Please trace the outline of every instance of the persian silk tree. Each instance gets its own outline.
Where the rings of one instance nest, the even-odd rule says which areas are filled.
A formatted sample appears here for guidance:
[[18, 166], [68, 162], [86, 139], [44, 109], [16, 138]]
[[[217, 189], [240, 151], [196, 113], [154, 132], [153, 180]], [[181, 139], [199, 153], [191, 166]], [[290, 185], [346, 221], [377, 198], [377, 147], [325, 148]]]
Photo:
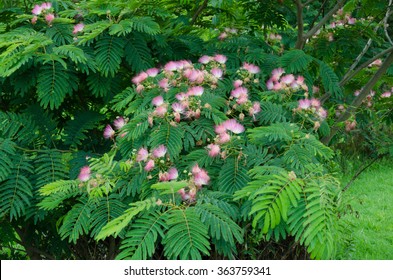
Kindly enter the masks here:
[[[74, 243], [85, 234], [90, 234], [98, 240], [116, 238], [121, 240], [117, 259], [155, 259], [161, 247], [167, 259], [199, 259], [209, 257], [213, 252], [226, 258], [235, 258], [244, 244], [254, 240], [285, 239], [290, 236], [306, 247], [313, 258], [331, 258], [335, 249], [334, 235], [338, 224], [336, 215], [338, 182], [326, 169], [334, 153], [318, 140], [318, 131], [327, 114], [301, 75], [294, 75], [281, 68], [266, 73], [256, 65], [245, 62], [237, 69], [227, 69], [227, 57], [221, 54], [203, 55], [196, 64], [186, 60], [168, 62], [160, 68], [149, 68], [132, 77], [128, 88], [114, 98], [113, 109], [120, 115], [103, 130], [103, 137], [112, 143], [112, 149], [102, 157], [90, 158], [88, 166], [81, 168], [78, 179], [51, 183], [41, 188], [40, 192], [44, 197], [40, 205], [44, 210], [57, 207], [70, 196], [77, 197], [79, 202], [73, 206], [61, 223], [60, 234]], [[247, 224], [252, 225], [246, 235]], [[266, 82], [262, 76], [271, 76]]]

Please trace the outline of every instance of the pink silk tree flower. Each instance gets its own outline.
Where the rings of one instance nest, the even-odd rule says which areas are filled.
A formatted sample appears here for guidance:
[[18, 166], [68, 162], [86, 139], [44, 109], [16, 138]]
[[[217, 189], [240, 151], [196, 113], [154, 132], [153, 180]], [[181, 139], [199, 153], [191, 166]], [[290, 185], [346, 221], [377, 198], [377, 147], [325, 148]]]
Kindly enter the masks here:
[[200, 189], [202, 186], [203, 185], [207, 185], [209, 183], [210, 179], [206, 170], [202, 169], [200, 169], [200, 171], [194, 174], [194, 180], [195, 186], [199, 187]]
[[33, 24], [37, 24], [36, 23], [38, 19], [38, 18], [36, 15], [32, 17], [34, 18], [31, 19], [31, 23]]
[[111, 125], [108, 124], [105, 128], [103, 134], [103, 135], [105, 139], [113, 138], [115, 134], [115, 132], [111, 126]]
[[167, 63], [166, 63], [164, 67], [165, 71], [172, 72], [177, 70], [179, 65], [175, 61], [171, 61]]
[[153, 113], [153, 115], [161, 118], [165, 117], [165, 115], [167, 112], [167, 107], [165, 105], [161, 105], [163, 106], [156, 107]]
[[239, 80], [235, 80], [233, 83], [233, 86], [236, 88], [240, 87], [241, 85], [242, 87], [243, 81], [238, 79]]
[[254, 74], [256, 74], [260, 72], [260, 68], [257, 66], [253, 64], [251, 64], [244, 62], [243, 67], [243, 69], [246, 69], [249, 73]]
[[228, 34], [226, 32], [222, 32], [218, 37], [219, 40], [223, 40], [228, 37]]
[[309, 109], [311, 106], [311, 101], [308, 99], [301, 99], [303, 100], [299, 100], [298, 103], [298, 109], [303, 109], [301, 110]]
[[155, 165], [154, 160], [150, 159], [152, 160], [149, 160], [146, 164], [144, 168], [144, 170], [148, 172], [152, 170], [153, 169]]
[[213, 60], [213, 58], [207, 55], [203, 55], [198, 61], [203, 64], [206, 64]]
[[45, 20], [49, 23], [51, 23], [55, 18], [54, 14], [50, 13], [46, 15], [45, 16]]
[[321, 105], [320, 101], [318, 99], [314, 98], [313, 97], [310, 101], [312, 107], [319, 108]]
[[82, 167], [78, 176], [78, 178], [80, 181], [85, 182], [89, 180], [91, 175], [91, 171], [89, 166], [86, 166]]
[[221, 134], [226, 132], [226, 129], [224, 125], [222, 124], [218, 125], [215, 126], [215, 131], [217, 134]]
[[207, 145], [208, 150], [209, 150], [208, 154], [210, 157], [214, 157], [220, 154], [220, 146], [216, 144], [211, 144]]
[[271, 78], [272, 80], [277, 82], [285, 71], [283, 68], [277, 68], [272, 71], [272, 76]]
[[217, 78], [219, 79], [223, 76], [223, 72], [222, 69], [218, 68], [213, 68], [211, 71], [212, 75]]
[[42, 3], [41, 6], [42, 9], [48, 10], [52, 8], [52, 3], [50, 2], [44, 2], [46, 3]]
[[159, 87], [164, 89], [168, 89], [169, 87], [169, 80], [166, 78], [165, 78], [159, 81]]
[[154, 77], [158, 75], [159, 71], [159, 69], [157, 68], [149, 68], [151, 69], [147, 69], [146, 72], [149, 77]]
[[125, 119], [122, 117], [117, 117], [114, 121], [114, 125], [115, 129], [120, 130], [126, 123]]
[[82, 32], [84, 28], [84, 24], [83, 23], [79, 23], [75, 25], [74, 24], [73, 34], [77, 34], [78, 32]]
[[175, 168], [173, 167], [169, 169], [168, 172], [168, 180], [174, 180], [178, 178], [178, 170]]
[[132, 77], [132, 82], [137, 85], [143, 82], [148, 76], [149, 75], [145, 72], [142, 72], [140, 73], [133, 78]]
[[159, 181], [162, 182], [169, 181], [169, 174], [166, 172], [159, 172]]
[[248, 91], [247, 88], [243, 87], [237, 87], [237, 88], [231, 91], [231, 96], [237, 98], [238, 98], [242, 95], [247, 95]]
[[266, 83], [267, 88], [268, 90], [272, 90], [274, 87], [274, 81], [271, 79], [269, 79]]
[[217, 54], [214, 56], [214, 60], [219, 63], [221, 64], [225, 64], [227, 60], [227, 57], [225, 55]]
[[153, 155], [155, 158], [159, 158], [164, 157], [167, 152], [167, 148], [163, 145], [158, 146], [156, 149], [153, 150]]
[[192, 96], [201, 96], [203, 93], [204, 92], [204, 88], [201, 86], [195, 86], [197, 87], [192, 87], [188, 90], [187, 95]]
[[137, 154], [136, 160], [137, 162], [146, 161], [148, 158], [148, 150], [144, 148], [140, 148]]
[[239, 123], [234, 119], [232, 119], [225, 121], [223, 124], [226, 129], [236, 134], [238, 134], [244, 132], [244, 126]]
[[220, 144], [222, 144], [226, 143], [230, 141], [230, 136], [229, 134], [225, 132], [226, 133], [223, 133], [219, 134], [219, 137], [217, 142]]
[[194, 176], [198, 173], [201, 172], [202, 169], [200, 168], [198, 164], [195, 164], [192, 169], [191, 171]]
[[385, 93], [381, 94], [381, 98], [387, 98], [391, 97], [392, 93], [390, 92], [383, 92]]
[[290, 74], [286, 75], [282, 77], [281, 78], [281, 82], [282, 82], [288, 85], [292, 83], [295, 79], [293, 74]]
[[42, 6], [38, 5], [35, 5], [33, 9], [32, 8], [32, 13], [35, 15], [40, 15], [43, 9]]
[[260, 111], [261, 113], [261, 109], [260, 104], [259, 102], [254, 102], [252, 106], [251, 108], [250, 106], [249, 112], [250, 116], [253, 116], [259, 113]]
[[179, 113], [183, 113], [185, 109], [184, 105], [181, 104], [176, 102], [177, 103], [173, 103], [172, 106], [173, 111]]
[[321, 107], [317, 110], [317, 115], [322, 119], [326, 119], [327, 115], [327, 111]]
[[152, 105], [157, 106], [155, 107], [161, 106], [164, 102], [164, 100], [162, 96], [157, 96], [153, 98], [152, 101]]

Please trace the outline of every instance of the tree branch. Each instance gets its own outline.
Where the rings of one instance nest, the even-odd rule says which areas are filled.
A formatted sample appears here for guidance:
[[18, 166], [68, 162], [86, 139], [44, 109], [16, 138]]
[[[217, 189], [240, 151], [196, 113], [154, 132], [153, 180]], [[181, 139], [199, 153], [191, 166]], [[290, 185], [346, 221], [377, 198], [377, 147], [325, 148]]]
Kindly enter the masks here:
[[392, 5], [393, 0], [389, 0], [389, 3], [387, 9], [386, 14], [383, 21], [384, 27], [385, 35], [390, 44], [393, 45], [393, 43], [392, 39], [391, 39], [387, 29], [388, 25], [388, 21], [389, 17], [392, 15], [391, 9], [390, 9]]
[[305, 41], [303, 37], [304, 37], [304, 30], [303, 11], [303, 5], [301, 1], [302, 0], [295, 0], [295, 3], [297, 11], [297, 26], [298, 30], [297, 35], [297, 39], [296, 43], [295, 48], [300, 49], [302, 49], [304, 46]]
[[378, 70], [374, 75], [363, 88], [360, 93], [353, 101], [344, 113], [336, 120], [335, 124], [332, 128], [330, 135], [323, 138], [320, 140], [326, 145], [328, 145], [339, 129], [336, 125], [348, 119], [361, 104], [363, 100], [364, 100], [381, 77], [387, 70], [393, 62], [393, 51], [391, 51], [389, 55], [385, 60]]
[[207, 6], [208, 2], [208, 0], [205, 0], [201, 6], [200, 5], [192, 18], [191, 23], [192, 26], [194, 24], [199, 16], [202, 12]]

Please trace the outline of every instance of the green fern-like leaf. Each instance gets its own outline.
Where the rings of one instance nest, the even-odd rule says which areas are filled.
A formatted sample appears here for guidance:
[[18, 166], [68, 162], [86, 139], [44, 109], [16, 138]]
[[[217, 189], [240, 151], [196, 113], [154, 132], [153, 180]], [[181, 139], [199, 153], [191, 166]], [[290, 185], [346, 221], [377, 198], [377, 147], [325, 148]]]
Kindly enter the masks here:
[[21, 146], [27, 146], [35, 141], [39, 137], [36, 132], [37, 132], [37, 127], [36, 125], [30, 116], [23, 114], [10, 113], [6, 113], [0, 112], [0, 137], [8, 139]]
[[12, 157], [15, 155], [15, 151], [14, 144], [11, 140], [7, 139], [0, 138], [0, 182], [5, 180], [11, 172], [13, 167]]
[[248, 170], [240, 160], [236, 158], [227, 159], [226, 163], [223, 165], [219, 175], [218, 182], [218, 188], [220, 191], [232, 194], [238, 190], [239, 190], [246, 186], [249, 180], [249, 177], [247, 173]]
[[320, 66], [320, 74], [322, 81], [323, 87], [324, 85], [325, 90], [332, 94], [334, 97], [338, 99], [343, 97], [343, 93], [341, 88], [339, 85], [339, 79], [333, 70], [325, 63], [321, 61], [318, 61], [318, 62]]
[[88, 234], [91, 226], [91, 212], [93, 208], [92, 202], [87, 199], [87, 197], [80, 198], [78, 203], [74, 205], [64, 218], [63, 222], [59, 230], [59, 233], [62, 239], [68, 238], [68, 242], [72, 242], [75, 244], [81, 235]]
[[167, 123], [164, 123], [152, 131], [151, 137], [149, 143], [151, 147], [155, 148], [160, 145], [164, 145], [168, 148], [168, 153], [171, 159], [176, 159], [179, 155], [182, 149], [183, 145], [182, 140], [184, 136], [184, 131], [181, 127], [177, 126], [173, 126]]
[[111, 221], [120, 216], [121, 216], [126, 208], [126, 205], [121, 201], [121, 197], [115, 193], [113, 193], [108, 196], [100, 198], [96, 201], [95, 200], [94, 210], [91, 215], [91, 236], [94, 238], [98, 236], [103, 227]]
[[288, 72], [291, 73], [295, 73], [300, 72], [306, 70], [309, 64], [313, 59], [312, 57], [306, 54], [301, 50], [291, 50], [284, 54], [281, 58], [281, 64], [284, 69]]
[[196, 207], [196, 212], [200, 215], [202, 223], [208, 227], [209, 235], [213, 238], [217, 240], [223, 239], [227, 242], [230, 247], [235, 248], [236, 243], [243, 243], [243, 232], [241, 228], [222, 210], [218, 206], [210, 204], [201, 204]]
[[36, 205], [41, 208], [45, 210], [51, 210], [57, 208], [64, 201], [69, 198], [74, 197], [82, 193], [80, 189], [76, 180], [59, 180], [48, 184], [40, 188], [39, 191], [40, 195], [44, 198]]
[[[33, 168], [28, 159], [26, 155], [13, 155], [13, 159], [11, 172], [4, 181], [0, 182], [0, 217], [3, 218], [7, 213], [10, 217], [10, 220], [17, 219], [24, 215], [27, 207], [30, 206], [33, 195], [32, 191], [33, 187], [31, 183], [31, 176], [33, 173]], [[0, 150], [1, 152], [1, 145]]]
[[59, 55], [63, 55], [70, 58], [74, 63], [80, 63], [85, 64], [87, 61], [88, 60], [82, 48], [79, 47], [74, 45], [61, 45], [63, 46], [55, 47], [53, 50], [54, 53]]
[[191, 259], [196, 260], [202, 258], [202, 254], [209, 255], [210, 245], [208, 238], [208, 230], [206, 225], [202, 223], [194, 208], [189, 208], [185, 209], [177, 209], [173, 210], [168, 213], [169, 216], [167, 222], [169, 228], [165, 235], [165, 237], [163, 241], [165, 256], [170, 259], [177, 259], [179, 258], [183, 260]]
[[88, 138], [88, 132], [97, 126], [99, 122], [103, 119], [103, 115], [97, 112], [91, 111], [84, 111], [76, 114], [72, 120], [68, 121], [66, 125], [64, 130], [65, 138], [65, 144], [75, 147], [82, 145], [82, 141]]
[[50, 150], [39, 154], [35, 160], [34, 163], [36, 167], [35, 169], [36, 175], [36, 184], [38, 188], [43, 187], [43, 186], [59, 180], [66, 179], [68, 176], [68, 169], [65, 161], [63, 158], [63, 154], [55, 150]]
[[187, 186], [189, 182], [185, 181], [181, 181], [177, 182], [173, 181], [171, 182], [160, 182], [152, 185], [151, 188], [160, 191], [161, 196], [162, 195], [169, 194], [174, 194], [178, 192], [181, 189]]
[[257, 145], [270, 145], [275, 143], [279, 143], [283, 141], [286, 142], [293, 140], [293, 134], [299, 131], [299, 128], [295, 124], [285, 123], [275, 123], [269, 126], [255, 128], [248, 131], [251, 142]]
[[164, 232], [167, 228], [165, 217], [167, 212], [162, 213], [160, 212], [151, 212], [137, 219], [131, 226], [130, 230], [126, 234], [124, 238], [120, 247], [121, 253], [115, 259], [124, 259], [145, 260], [151, 258], [154, 253], [156, 249], [156, 244], [158, 237], [164, 238]]
[[285, 110], [282, 105], [273, 103], [268, 101], [263, 101], [265, 102], [260, 102], [261, 106], [261, 111], [258, 115], [258, 119], [261, 123], [266, 125], [279, 122], [286, 122], [288, 118], [288, 114]]
[[96, 59], [98, 67], [100, 71], [104, 77], [114, 77], [120, 68], [120, 64], [124, 53], [124, 49], [125, 41], [121, 38], [109, 36], [105, 36], [99, 40], [96, 45]]
[[138, 72], [145, 70], [153, 66], [153, 62], [151, 53], [144, 35], [138, 33], [134, 33], [125, 46], [125, 58], [128, 64], [129, 64], [133, 71]]
[[64, 100], [67, 94], [71, 95], [74, 90], [76, 90], [77, 84], [77, 77], [70, 71], [65, 69], [60, 63], [56, 62], [52, 62], [52, 63], [41, 66], [39, 72], [37, 82], [37, 89], [38, 99], [42, 107], [46, 108], [49, 106], [52, 110], [59, 107]]
[[130, 204], [131, 208], [127, 209], [122, 215], [111, 221], [103, 227], [101, 231], [96, 237], [97, 240], [102, 239], [106, 237], [111, 235], [118, 236], [123, 229], [128, 226], [133, 218], [138, 214], [143, 211], [151, 209], [153, 207], [157, 206], [156, 199], [154, 197], [141, 201]]

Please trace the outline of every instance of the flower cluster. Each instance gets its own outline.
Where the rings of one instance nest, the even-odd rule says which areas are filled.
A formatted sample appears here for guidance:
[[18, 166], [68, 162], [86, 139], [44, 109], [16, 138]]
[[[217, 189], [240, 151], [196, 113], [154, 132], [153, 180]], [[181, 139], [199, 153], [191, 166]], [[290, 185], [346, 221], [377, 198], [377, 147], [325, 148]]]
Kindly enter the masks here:
[[327, 111], [323, 108], [321, 106], [321, 102], [317, 99], [313, 98], [311, 99], [302, 99], [298, 101], [298, 106], [295, 110], [295, 111], [300, 112], [310, 113], [317, 117], [320, 121], [326, 119], [327, 115]]
[[292, 74], [283, 75], [286, 71], [282, 68], [277, 68], [272, 71], [270, 79], [267, 81], [266, 85], [269, 91], [270, 90], [277, 91], [281, 90], [290, 91], [302, 89], [306, 91], [308, 91], [308, 87], [307, 86], [304, 82], [304, 77], [300, 75], [296, 76]]
[[[373, 106], [373, 101], [376, 94], [376, 92], [372, 90], [370, 92], [362, 102], [369, 108]], [[381, 94], [380, 97], [382, 99], [389, 98], [392, 96], [393, 92], [393, 86], [390, 91], [386, 91]], [[358, 90], [357, 89], [354, 93], [354, 96], [357, 97], [360, 93], [362, 89]]]
[[[344, 13], [343, 9], [340, 9], [333, 17], [334, 19], [327, 28], [329, 30], [333, 30], [339, 28], [344, 28], [348, 26], [349, 25], [354, 25], [356, 22], [356, 18], [353, 18], [350, 13]], [[334, 36], [333, 32], [329, 32], [325, 34], [327, 34], [327, 38], [330, 42], [334, 40]]]
[[39, 5], [35, 5], [33, 9], [32, 10], [33, 17], [31, 20], [32, 24], [36, 24], [38, 17], [42, 15], [46, 22], [50, 25], [55, 18], [55, 17], [52, 11], [52, 3], [48, 2], [46, 2]]
[[[146, 148], [140, 148], [137, 153], [136, 158], [136, 162], [145, 162], [145, 165], [144, 170], [149, 172], [154, 168], [156, 164], [160, 162], [162, 158], [164, 158], [167, 153], [167, 148], [163, 145], [161, 145], [156, 148], [150, 153], [149, 152]], [[169, 180], [172, 180], [177, 178], [177, 173], [176, 171], [176, 178], [173, 177], [175, 174], [174, 172], [170, 173], [172, 174]]]
[[224, 28], [226, 29], [222, 32], [220, 34], [218, 37], [219, 40], [224, 40], [230, 36], [236, 35], [238, 34], [238, 30], [234, 28]]
[[[112, 128], [112, 126], [108, 124], [105, 128], [103, 134], [104, 138], [107, 139], [113, 139], [115, 135], [116, 131]], [[122, 117], [118, 117], [114, 120], [113, 124], [116, 130], [120, 130], [127, 122], [127, 120]], [[126, 135], [124, 134], [120, 135], [122, 136]]]
[[89, 180], [91, 175], [91, 170], [89, 166], [86, 166], [82, 167], [78, 176], [78, 178], [81, 182], [85, 182]]
[[191, 173], [189, 174], [190, 178], [188, 182], [188, 186], [185, 188], [180, 189], [178, 192], [180, 194], [183, 201], [194, 202], [196, 198], [197, 191], [201, 189], [203, 185], [208, 185], [210, 180], [210, 178], [206, 170], [200, 168], [198, 164], [196, 164], [192, 169]]
[[84, 27], [85, 27], [83, 23], [79, 23], [75, 25], [74, 24], [74, 28], [72, 33], [75, 34], [76, 34], [83, 31]]

